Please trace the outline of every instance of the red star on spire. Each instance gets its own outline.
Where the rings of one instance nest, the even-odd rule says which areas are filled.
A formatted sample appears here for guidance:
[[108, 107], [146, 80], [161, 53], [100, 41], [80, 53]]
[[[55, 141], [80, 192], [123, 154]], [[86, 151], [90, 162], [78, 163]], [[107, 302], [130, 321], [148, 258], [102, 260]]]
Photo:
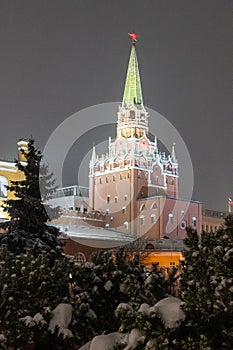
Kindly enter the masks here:
[[134, 32], [131, 33], [128, 33], [131, 40], [133, 44], [134, 43], [137, 41], [137, 36], [139, 35]]

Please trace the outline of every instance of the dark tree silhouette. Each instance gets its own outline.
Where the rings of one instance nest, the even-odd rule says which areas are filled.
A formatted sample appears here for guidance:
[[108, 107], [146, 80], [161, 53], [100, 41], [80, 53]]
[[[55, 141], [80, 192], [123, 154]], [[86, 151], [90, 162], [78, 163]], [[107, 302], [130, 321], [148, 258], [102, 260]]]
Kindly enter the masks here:
[[24, 175], [24, 180], [20, 181], [13, 181], [7, 186], [7, 190], [15, 194], [15, 199], [5, 199], [3, 206], [4, 210], [8, 215], [10, 219], [1, 224], [1, 227], [7, 231], [0, 235], [0, 245], [5, 244], [9, 250], [18, 253], [23, 251], [27, 248], [32, 248], [35, 254], [37, 254], [42, 251], [51, 252], [51, 254], [61, 254], [61, 244], [58, 238], [59, 233], [58, 229], [48, 224], [52, 217], [56, 217], [59, 212], [59, 208], [50, 208], [43, 203], [51, 197], [51, 193], [55, 190], [53, 175], [48, 172], [48, 167], [44, 165], [41, 166], [42, 155], [39, 149], [35, 148], [33, 138], [27, 141], [27, 150], [20, 149], [25, 158], [25, 162], [16, 160], [16, 166]]

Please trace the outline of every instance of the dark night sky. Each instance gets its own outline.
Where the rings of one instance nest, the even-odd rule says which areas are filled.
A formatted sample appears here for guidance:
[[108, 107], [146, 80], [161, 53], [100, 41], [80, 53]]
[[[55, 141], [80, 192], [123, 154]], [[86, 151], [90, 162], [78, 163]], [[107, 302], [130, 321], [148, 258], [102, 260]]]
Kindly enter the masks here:
[[[228, 196], [233, 196], [232, 179], [232, 71], [232, 0], [178, 0], [174, 1], [162, 0], [146, 1], [130, 0], [101, 0], [97, 1], [83, 0], [20, 0], [1, 0], [0, 5], [0, 104], [1, 122], [0, 159], [14, 159], [17, 151], [16, 142], [19, 138], [33, 136], [36, 140], [38, 146], [43, 149], [50, 135], [60, 123], [75, 112], [92, 105], [121, 100], [130, 47], [127, 33], [133, 30], [139, 33], [137, 47], [145, 104], [163, 115], [175, 126], [189, 149], [194, 169], [194, 198], [203, 202], [207, 208], [226, 210]], [[67, 162], [68, 171], [65, 182], [73, 184], [75, 178], [72, 171], [71, 162]], [[79, 147], [75, 153], [80, 155], [93, 145], [90, 139], [91, 146]]]

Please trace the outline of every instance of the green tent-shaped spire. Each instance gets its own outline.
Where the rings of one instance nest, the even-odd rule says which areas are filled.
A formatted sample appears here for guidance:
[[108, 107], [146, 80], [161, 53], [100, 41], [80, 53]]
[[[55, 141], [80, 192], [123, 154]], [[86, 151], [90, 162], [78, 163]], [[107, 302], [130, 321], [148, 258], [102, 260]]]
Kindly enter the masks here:
[[123, 97], [123, 105], [126, 106], [133, 105], [131, 104], [138, 105], [142, 105], [143, 103], [142, 91], [139, 71], [137, 58], [135, 44], [133, 41], [129, 62], [125, 85]]

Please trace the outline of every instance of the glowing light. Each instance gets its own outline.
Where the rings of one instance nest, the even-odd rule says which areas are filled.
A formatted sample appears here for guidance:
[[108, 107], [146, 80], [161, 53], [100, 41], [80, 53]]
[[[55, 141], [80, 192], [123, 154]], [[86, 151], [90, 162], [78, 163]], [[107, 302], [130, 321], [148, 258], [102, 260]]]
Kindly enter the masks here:
[[129, 34], [130, 38], [132, 42], [133, 43], [137, 41], [137, 36], [139, 35], [134, 32], [130, 33]]

